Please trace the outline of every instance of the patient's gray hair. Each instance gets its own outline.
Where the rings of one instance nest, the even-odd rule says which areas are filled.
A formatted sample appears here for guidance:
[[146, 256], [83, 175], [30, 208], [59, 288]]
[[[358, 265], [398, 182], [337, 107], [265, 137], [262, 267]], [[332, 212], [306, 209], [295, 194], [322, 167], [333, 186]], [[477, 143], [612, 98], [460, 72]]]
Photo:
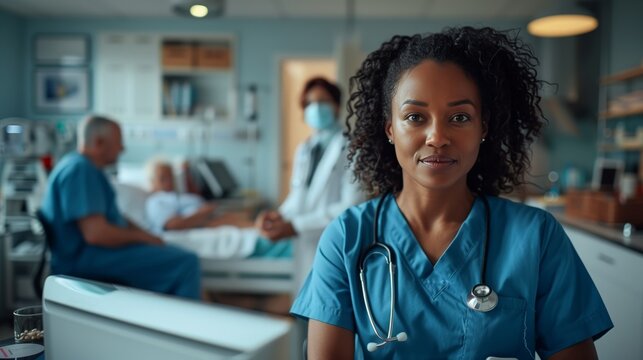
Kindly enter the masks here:
[[113, 130], [113, 126], [119, 126], [115, 120], [103, 116], [95, 115], [90, 115], [84, 119], [78, 124], [77, 135], [78, 148], [81, 149], [91, 145], [94, 140], [99, 137], [103, 137], [111, 135]]
[[156, 174], [156, 170], [160, 167], [169, 167], [174, 174], [174, 169], [172, 163], [164, 157], [159, 156], [153, 158], [147, 162], [146, 166], [145, 166], [148, 179], [151, 183], [155, 178]]

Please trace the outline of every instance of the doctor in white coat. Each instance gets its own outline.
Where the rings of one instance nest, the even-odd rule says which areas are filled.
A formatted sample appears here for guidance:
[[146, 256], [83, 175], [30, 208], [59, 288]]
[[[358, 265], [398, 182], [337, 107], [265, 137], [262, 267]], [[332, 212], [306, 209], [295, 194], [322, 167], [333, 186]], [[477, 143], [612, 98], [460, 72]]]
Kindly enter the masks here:
[[295, 237], [294, 245], [298, 260], [311, 265], [319, 237], [327, 224], [347, 208], [366, 199], [359, 187], [348, 164], [346, 148], [346, 140], [338, 118], [341, 101], [341, 93], [338, 87], [323, 78], [313, 78], [306, 83], [301, 100], [305, 121], [314, 131], [313, 135], [297, 147], [295, 154], [289, 194], [279, 209], [265, 212], [257, 216], [256, 225], [263, 236], [273, 241]]

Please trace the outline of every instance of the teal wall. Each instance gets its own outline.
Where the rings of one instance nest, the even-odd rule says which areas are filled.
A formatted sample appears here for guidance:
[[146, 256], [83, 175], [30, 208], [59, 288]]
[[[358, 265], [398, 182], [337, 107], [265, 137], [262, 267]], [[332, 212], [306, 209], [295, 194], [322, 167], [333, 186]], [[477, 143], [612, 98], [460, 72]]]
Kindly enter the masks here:
[[[345, 29], [344, 21], [321, 19], [291, 20], [274, 20], [220, 19], [203, 21], [184, 19], [167, 19], [163, 20], [145, 19], [28, 19], [26, 23], [26, 37], [31, 40], [37, 33], [84, 33], [93, 37], [100, 32], [153, 32], [163, 34], [226, 34], [234, 36], [237, 42], [235, 55], [237, 76], [240, 85], [258, 84], [261, 91], [259, 95], [259, 122], [261, 138], [257, 144], [250, 144], [236, 140], [223, 138], [211, 141], [206, 153], [213, 156], [224, 156], [233, 167], [232, 171], [245, 186], [252, 185], [272, 200], [276, 200], [279, 180], [279, 165], [280, 137], [279, 61], [283, 57], [333, 56], [336, 42]], [[448, 25], [457, 25], [457, 22], [409, 20], [400, 21], [386, 20], [357, 21], [356, 29], [359, 34], [364, 51], [372, 51], [395, 34], [408, 34], [439, 30]], [[123, 158], [127, 161], [143, 161], [159, 152], [188, 154], [196, 152], [192, 143], [173, 143], [171, 149], [159, 144], [151, 145], [125, 144], [129, 149]], [[27, 48], [23, 57], [27, 68], [23, 73], [28, 82], [23, 94], [30, 99], [33, 69], [31, 48]], [[82, 116], [45, 116], [34, 113], [30, 104], [25, 104], [24, 112], [29, 118], [61, 121], [76, 120]], [[496, 22], [492, 23], [475, 23], [471, 25], [491, 25], [504, 29], [520, 27], [523, 22]], [[253, 183], [250, 179], [252, 173], [268, 175]], [[257, 166], [253, 169], [246, 166], [248, 157]], [[238, 114], [244, 113], [239, 109]]]
[[643, 66], [643, 1], [639, 0], [612, 0], [612, 10], [610, 18], [611, 22], [609, 30], [609, 64], [608, 69], [609, 73], [613, 73], [636, 67]]
[[[612, 0], [612, 11], [609, 15], [610, 25], [607, 35], [610, 51], [605, 58], [604, 68], [607, 74], [612, 74], [638, 67], [643, 67], [643, 0]], [[615, 119], [607, 121], [606, 125], [607, 129], [614, 129], [619, 125], [623, 125], [630, 135], [634, 135], [637, 128], [643, 127], [643, 114], [623, 119]], [[639, 168], [641, 152], [637, 151], [608, 153], [606, 156], [622, 159], [625, 163], [625, 171], [635, 173]], [[636, 90], [643, 91], [643, 77], [630, 82], [612, 85], [607, 89], [610, 96], [618, 95]]]
[[[535, 39], [535, 47], [540, 50], [541, 60], [547, 59], [549, 62], [543, 65], [545, 71], [567, 51], [566, 46], [571, 50], [571, 46], [576, 46], [578, 60], [570, 66], [558, 64], [554, 65], [558, 74], [566, 69], [573, 72], [577, 66], [586, 71], [596, 71], [600, 73], [591, 81], [581, 81], [582, 88], [576, 89], [581, 93], [591, 91], [596, 103], [585, 104], [590, 110], [589, 114], [580, 115], [575, 118], [576, 133], [564, 132], [556, 123], [556, 119], [552, 118], [541, 139], [547, 151], [547, 169], [557, 171], [562, 174], [567, 167], [574, 167], [580, 170], [588, 182], [591, 178], [594, 162], [597, 155], [597, 129], [599, 109], [603, 106], [600, 102], [604, 99], [605, 93], [600, 90], [599, 77], [638, 67], [643, 66], [643, 22], [641, 16], [643, 12], [643, 0], [603, 0], [594, 4], [599, 13], [599, 28], [593, 33], [582, 35], [573, 39]], [[638, 162], [637, 154], [631, 152], [627, 154], [609, 154], [609, 156], [623, 157], [631, 171], [632, 165]], [[532, 174], [540, 185], [546, 185], [546, 170]], [[628, 123], [635, 122], [642, 123], [643, 117], [628, 119]], [[623, 86], [612, 86], [610, 91], [618, 91], [625, 90]], [[553, 42], [564, 42], [563, 46], [551, 46]], [[643, 81], [638, 80], [636, 85], [643, 90]], [[598, 46], [599, 53], [593, 52], [591, 46]], [[610, 121], [606, 126], [613, 127], [616, 122]], [[589, 74], [581, 72], [578, 76], [586, 76]]]
[[24, 55], [25, 39], [23, 35], [24, 31], [24, 20], [18, 16], [4, 12], [0, 10], [0, 118], [20, 116], [24, 114], [24, 106], [23, 102], [24, 98], [24, 70], [22, 65], [24, 60]]
[[[241, 87], [251, 83], [259, 84], [259, 122], [261, 137], [256, 145], [229, 139], [217, 139], [208, 145], [207, 154], [214, 156], [229, 156], [234, 172], [245, 185], [250, 185], [249, 174], [269, 174], [253, 184], [271, 199], [275, 199], [279, 180], [279, 153], [280, 149], [279, 108], [279, 60], [283, 57], [333, 56], [336, 40], [344, 33], [345, 23], [340, 20], [317, 19], [295, 20], [221, 19], [210, 20], [168, 19], [57, 19], [23, 18], [0, 11], [0, 117], [15, 115], [53, 121], [77, 121], [83, 114], [72, 116], [43, 115], [34, 113], [31, 100], [34, 66], [31, 61], [31, 43], [36, 33], [84, 33], [92, 37], [101, 32], [153, 32], [163, 34], [229, 34], [236, 38], [235, 63], [238, 83]], [[643, 58], [643, 46], [640, 37], [643, 32], [643, 23], [639, 17], [643, 12], [643, 0], [614, 0], [602, 2], [609, 11], [607, 19], [602, 19], [600, 30], [601, 74], [607, 74], [640, 65]], [[547, 149], [549, 169], [561, 171], [568, 164], [576, 165], [589, 174], [595, 156], [596, 130], [596, 118], [595, 114], [578, 120], [578, 134], [561, 134], [553, 123], [545, 131], [544, 143]], [[372, 51], [395, 34], [407, 34], [439, 30], [446, 26], [463, 25], [455, 21], [419, 20], [364, 20], [355, 22], [364, 52]], [[130, 149], [124, 156], [126, 160], [141, 161], [158, 152], [167, 152], [168, 148], [162, 144], [149, 145], [126, 144]], [[526, 24], [526, 20], [509, 22], [465, 22], [472, 25], [488, 25], [500, 28], [520, 28]], [[174, 153], [193, 153], [193, 144], [173, 143], [170, 150]], [[532, 39], [523, 28], [524, 40], [533, 45], [537, 53], [544, 51], [543, 39]], [[244, 165], [249, 157], [256, 165], [253, 171]], [[239, 107], [237, 114], [243, 113]]]

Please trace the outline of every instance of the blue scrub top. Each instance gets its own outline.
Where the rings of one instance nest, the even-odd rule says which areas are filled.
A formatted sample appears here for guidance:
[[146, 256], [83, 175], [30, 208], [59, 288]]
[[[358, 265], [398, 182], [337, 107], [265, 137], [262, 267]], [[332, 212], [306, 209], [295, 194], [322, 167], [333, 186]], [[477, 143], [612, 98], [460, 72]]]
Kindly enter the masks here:
[[[373, 241], [373, 219], [378, 198], [349, 209], [327, 227], [320, 240], [313, 267], [291, 309], [292, 314], [345, 328], [355, 333], [355, 358], [409, 359], [419, 357], [435, 359], [484, 359], [489, 356], [533, 359], [535, 351], [546, 357], [590, 337], [597, 339], [614, 326], [600, 296], [589, 275], [559, 223], [548, 212], [496, 197], [489, 197], [491, 229], [488, 250], [486, 281], [499, 295], [498, 307], [486, 313], [470, 310], [466, 304], [467, 296], [474, 285], [480, 283], [482, 255], [485, 232], [485, 208], [482, 199], [476, 199], [470, 212], [450, 245], [434, 266], [430, 261], [417, 241], [393, 196], [388, 196], [384, 201], [379, 220], [380, 241], [391, 247], [396, 259], [396, 300], [393, 336], [403, 331], [408, 335], [408, 341], [389, 343], [371, 354], [365, 349], [369, 342], [380, 342], [371, 327], [364, 304], [359, 277], [359, 256]], [[382, 256], [370, 256], [366, 266], [366, 284], [372, 311], [380, 333], [386, 336], [390, 305], [390, 291], [388, 269]]]
[[50, 175], [42, 207], [43, 214], [52, 226], [55, 237], [52, 254], [52, 274], [75, 274], [75, 260], [84, 249], [89, 246], [84, 239], [77, 224], [78, 220], [91, 215], [103, 215], [108, 222], [116, 226], [126, 227], [127, 223], [120, 213], [116, 203], [114, 191], [103, 171], [95, 166], [89, 159], [82, 155], [74, 152], [67, 155], [60, 161]]

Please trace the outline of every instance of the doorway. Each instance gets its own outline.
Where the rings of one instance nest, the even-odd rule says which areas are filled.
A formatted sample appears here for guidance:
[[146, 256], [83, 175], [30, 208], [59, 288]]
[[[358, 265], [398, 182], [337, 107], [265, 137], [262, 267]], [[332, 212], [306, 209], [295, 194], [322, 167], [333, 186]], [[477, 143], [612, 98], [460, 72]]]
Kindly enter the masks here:
[[280, 162], [280, 184], [279, 203], [283, 202], [289, 191], [290, 181], [294, 156], [297, 145], [304, 141], [312, 134], [312, 130], [306, 125], [303, 119], [303, 110], [300, 104], [300, 96], [305, 84], [310, 78], [319, 76], [324, 77], [332, 82], [336, 82], [337, 72], [337, 65], [335, 60], [331, 58], [285, 58], [280, 64], [281, 122], [281, 146], [280, 151], [281, 155]]

